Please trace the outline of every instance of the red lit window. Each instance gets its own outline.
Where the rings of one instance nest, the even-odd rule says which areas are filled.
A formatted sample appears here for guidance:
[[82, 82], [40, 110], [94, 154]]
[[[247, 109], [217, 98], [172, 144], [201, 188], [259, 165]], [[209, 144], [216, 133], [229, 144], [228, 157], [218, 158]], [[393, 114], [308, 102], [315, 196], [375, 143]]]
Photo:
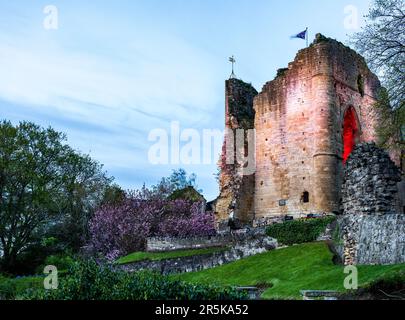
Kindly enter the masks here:
[[345, 163], [353, 150], [355, 146], [358, 133], [358, 126], [355, 111], [353, 107], [351, 107], [346, 111], [344, 119], [343, 136], [343, 159], [344, 163]]

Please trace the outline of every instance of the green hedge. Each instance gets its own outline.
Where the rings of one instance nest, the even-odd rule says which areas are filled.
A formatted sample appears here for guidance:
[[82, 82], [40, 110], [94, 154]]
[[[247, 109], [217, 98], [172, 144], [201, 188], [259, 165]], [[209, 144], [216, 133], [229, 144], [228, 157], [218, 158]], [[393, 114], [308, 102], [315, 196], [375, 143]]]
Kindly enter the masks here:
[[59, 288], [55, 290], [38, 289], [29, 291], [21, 298], [33, 300], [230, 300], [247, 299], [247, 294], [230, 287], [218, 287], [210, 285], [193, 285], [158, 274], [145, 271], [141, 272], [129, 273], [115, 270], [110, 266], [99, 266], [95, 261], [84, 261], [73, 264], [68, 274], [59, 279]]
[[5, 300], [12, 299], [15, 297], [16, 287], [16, 283], [10, 279], [0, 275], [0, 300]]
[[277, 239], [280, 244], [287, 245], [297, 244], [315, 241], [321, 233], [325, 231], [326, 227], [336, 219], [336, 217], [327, 217], [325, 218], [321, 218], [305, 220], [297, 220], [289, 221], [279, 224], [275, 224], [267, 227], [266, 232], [267, 235], [276, 239]]
[[62, 272], [66, 272], [69, 268], [75, 262], [74, 258], [70, 255], [66, 253], [61, 254], [53, 255], [47, 257], [44, 262], [44, 263], [39, 266], [36, 271], [37, 274], [42, 274], [45, 267], [49, 265], [53, 265], [57, 267], [59, 273]]
[[11, 278], [0, 275], [0, 300], [12, 300], [17, 298], [21, 295], [25, 294], [25, 292], [29, 289], [35, 288], [39, 288], [43, 287], [43, 282], [44, 278], [41, 276], [35, 276], [23, 277]]

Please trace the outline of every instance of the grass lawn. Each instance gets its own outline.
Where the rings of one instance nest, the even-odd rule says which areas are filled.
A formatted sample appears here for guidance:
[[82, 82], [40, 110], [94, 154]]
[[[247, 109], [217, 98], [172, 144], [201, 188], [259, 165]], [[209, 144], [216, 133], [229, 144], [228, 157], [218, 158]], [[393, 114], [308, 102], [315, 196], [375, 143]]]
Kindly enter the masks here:
[[227, 249], [223, 247], [219, 248], [218, 246], [214, 248], [197, 249], [189, 250], [182, 250], [166, 252], [138, 252], [132, 253], [124, 257], [119, 258], [115, 263], [122, 264], [127, 264], [140, 261], [147, 260], [162, 260], [172, 258], [184, 257], [189, 256], [200, 255], [223, 251]]
[[[324, 242], [317, 242], [299, 245], [272, 251], [250, 257], [222, 266], [197, 272], [178, 275], [174, 276], [188, 282], [243, 286], [256, 285], [269, 285], [261, 297], [267, 299], [301, 299], [300, 290], [329, 290], [344, 291], [343, 282], [346, 275], [343, 271], [344, 267], [332, 263], [333, 256]], [[371, 281], [405, 269], [405, 264], [386, 266], [358, 266], [359, 285], [365, 285]]]

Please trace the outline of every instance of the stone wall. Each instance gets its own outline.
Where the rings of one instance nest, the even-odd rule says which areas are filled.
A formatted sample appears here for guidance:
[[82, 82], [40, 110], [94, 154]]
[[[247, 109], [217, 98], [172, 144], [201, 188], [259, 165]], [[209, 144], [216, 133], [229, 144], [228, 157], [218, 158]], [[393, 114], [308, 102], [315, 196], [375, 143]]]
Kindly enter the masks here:
[[239, 243], [243, 243], [247, 241], [252, 240], [265, 235], [265, 228], [257, 228], [253, 230], [240, 230], [239, 232], [229, 233], [219, 233], [215, 236], [199, 237], [189, 237], [185, 238], [179, 237], [153, 237], [147, 238], [146, 251], [151, 252], [160, 252], [180, 250], [219, 247], [234, 246]]
[[[226, 141], [224, 141], [221, 158], [219, 164], [221, 169], [220, 176], [220, 194], [214, 205], [217, 224], [226, 226], [231, 212], [233, 212], [234, 218], [239, 220], [242, 224], [250, 222], [253, 218], [253, 193], [255, 182], [254, 174], [244, 175], [240, 174], [240, 167], [235, 159], [234, 164], [229, 164], [226, 160], [227, 156], [226, 151], [227, 150]], [[257, 93], [253, 86], [238, 79], [230, 79], [226, 81], [225, 114], [225, 128], [230, 130], [235, 138], [235, 129], [245, 129], [245, 144], [247, 141], [247, 130], [254, 128], [254, 121], [255, 113], [253, 107], [253, 100]]]
[[342, 188], [342, 203], [344, 214], [383, 214], [402, 213], [397, 211], [399, 199], [398, 184], [401, 180], [401, 173], [399, 169], [390, 158], [388, 154], [373, 143], [359, 144], [351, 154], [345, 166], [345, 175]]
[[[287, 69], [280, 70], [276, 78], [266, 84], [254, 100], [256, 137], [255, 214], [256, 218], [289, 214], [297, 217], [310, 213], [335, 213], [339, 211], [340, 193], [343, 174], [343, 122], [346, 111], [350, 107], [354, 108], [358, 122], [360, 143], [375, 140], [375, 131], [376, 115], [373, 106], [380, 84], [379, 80], [368, 68], [363, 58], [354, 51], [335, 40], [318, 35], [312, 46], [299, 51], [294, 61], [289, 64]], [[303, 192], [309, 192], [309, 202], [303, 202]]]
[[398, 202], [398, 207], [397, 212], [405, 214], [405, 180], [403, 175], [402, 177], [402, 181], [397, 184], [399, 193]]
[[373, 143], [357, 145], [346, 163], [344, 181], [342, 191], [342, 199], [343, 215], [338, 218], [338, 238], [337, 251], [345, 264], [392, 264], [405, 262], [405, 214], [397, 211], [398, 195], [398, 183], [401, 179], [400, 169], [395, 165], [386, 152], [380, 149]]
[[152, 237], [147, 239], [146, 251], [151, 252], [157, 252], [170, 251], [191, 249], [195, 249], [215, 247], [221, 247], [229, 245], [232, 243], [232, 237], [226, 233], [225, 235], [221, 235], [206, 237], [192, 237], [188, 238], [166, 237]]
[[338, 218], [339, 232], [339, 237], [342, 242], [338, 247], [338, 252], [342, 258], [345, 265], [364, 265], [387, 264], [405, 263], [405, 214], [368, 215], [366, 214], [349, 214]]
[[116, 268], [131, 272], [147, 269], [156, 271], [164, 274], [168, 274], [190, 272], [202, 270], [215, 267], [224, 264], [228, 263], [253, 255], [275, 249], [278, 245], [275, 239], [261, 235], [257, 235], [257, 236], [242, 240], [237, 243], [231, 248], [225, 251], [208, 254], [185, 257], [155, 261], [148, 260], [120, 266]]

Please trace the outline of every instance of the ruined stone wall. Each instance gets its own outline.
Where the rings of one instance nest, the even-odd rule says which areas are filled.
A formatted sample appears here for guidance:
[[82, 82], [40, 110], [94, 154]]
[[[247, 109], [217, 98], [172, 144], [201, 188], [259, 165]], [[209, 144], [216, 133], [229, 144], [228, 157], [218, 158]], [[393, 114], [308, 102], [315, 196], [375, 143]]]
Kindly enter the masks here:
[[233, 242], [233, 238], [231, 234], [227, 233], [228, 234], [219, 234], [214, 236], [204, 237], [189, 237], [185, 238], [175, 237], [153, 237], [147, 238], [146, 251], [151, 252], [161, 252], [181, 250], [220, 247], [228, 246]]
[[392, 264], [405, 262], [405, 214], [397, 211], [397, 203], [399, 194], [397, 182], [401, 180], [401, 173], [387, 153], [372, 143], [357, 145], [346, 163], [342, 193], [343, 216], [338, 219], [338, 251], [346, 265], [355, 264]]
[[398, 186], [398, 182], [401, 181], [401, 172], [385, 151], [379, 148], [373, 143], [367, 143], [356, 146], [356, 147], [346, 163], [344, 179], [342, 189], [342, 207], [344, 214], [391, 214], [400, 213], [397, 206], [399, 193]]
[[[344, 114], [348, 107], [353, 107], [356, 111], [360, 129], [360, 141], [371, 141], [375, 139], [374, 129], [376, 118], [372, 107], [380, 85], [376, 76], [369, 71], [362, 57], [349, 48], [334, 40], [318, 35], [316, 41], [308, 48], [299, 51], [294, 61], [285, 69], [279, 70], [277, 77], [263, 87], [262, 92], [254, 99], [256, 138], [255, 218], [288, 214], [296, 216], [316, 212], [339, 212], [340, 192], [343, 173], [343, 147], [342, 130]], [[309, 202], [304, 202], [304, 191], [309, 193]]]
[[398, 183], [399, 196], [398, 199], [398, 207], [397, 211], [402, 213], [405, 214], [405, 180], [403, 175], [402, 180], [402, 181]]
[[[244, 223], [250, 222], [253, 218], [253, 197], [254, 183], [255, 179], [254, 174], [246, 175], [240, 175], [238, 163], [235, 158], [234, 164], [226, 164], [226, 141], [224, 141], [222, 156], [220, 160], [220, 166], [221, 170], [220, 177], [220, 194], [215, 202], [214, 209], [216, 216], [216, 220], [218, 224], [226, 225], [228, 221], [230, 213], [234, 212], [234, 217]], [[229, 129], [234, 133], [236, 129], [241, 129], [248, 130], [254, 128], [254, 119], [253, 98], [258, 94], [252, 85], [244, 82], [238, 79], [230, 79], [226, 81], [226, 95], [225, 104], [226, 108], [225, 117], [225, 127]]]
[[260, 235], [256, 234], [238, 239], [233, 239], [232, 246], [225, 251], [208, 254], [189, 256], [162, 260], [154, 261], [146, 260], [119, 266], [116, 268], [130, 272], [133, 272], [146, 269], [151, 270], [166, 274], [190, 272], [208, 269], [254, 255], [275, 249], [278, 247], [277, 240], [264, 235]]
[[405, 263], [405, 214], [368, 215], [359, 213], [361, 214], [350, 214], [341, 216], [338, 220], [340, 244], [337, 250], [341, 257], [345, 265], [372, 265]]
[[253, 229], [243, 229], [233, 232], [218, 233], [212, 236], [188, 237], [151, 237], [147, 238], [146, 251], [151, 252], [163, 252], [181, 250], [208, 248], [217, 247], [227, 247], [234, 246], [239, 243], [244, 243], [265, 236], [265, 228], [257, 228]]

